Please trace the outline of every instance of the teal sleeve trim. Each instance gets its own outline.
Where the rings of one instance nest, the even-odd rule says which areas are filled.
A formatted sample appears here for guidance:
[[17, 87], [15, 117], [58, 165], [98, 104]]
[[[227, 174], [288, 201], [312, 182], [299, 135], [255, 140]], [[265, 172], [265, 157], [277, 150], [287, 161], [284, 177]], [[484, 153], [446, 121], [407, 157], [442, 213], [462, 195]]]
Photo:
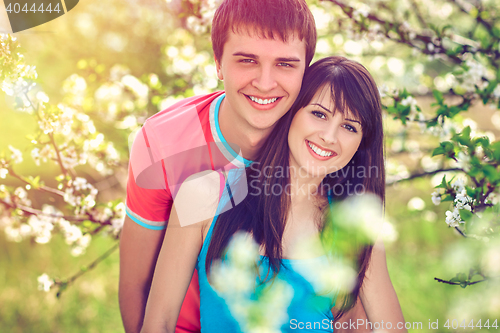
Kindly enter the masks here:
[[141, 221], [127, 211], [126, 212], [127, 216], [136, 223], [143, 227], [144, 227], [151, 230], [162, 230], [166, 229], [166, 225], [160, 226], [152, 226], [145, 223]]

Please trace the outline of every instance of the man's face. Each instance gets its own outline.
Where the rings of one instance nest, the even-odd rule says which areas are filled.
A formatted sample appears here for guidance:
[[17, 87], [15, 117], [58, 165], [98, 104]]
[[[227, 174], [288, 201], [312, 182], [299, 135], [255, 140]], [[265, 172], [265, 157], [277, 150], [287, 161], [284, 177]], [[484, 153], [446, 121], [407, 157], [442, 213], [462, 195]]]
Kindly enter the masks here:
[[227, 41], [224, 45], [222, 58], [216, 61], [218, 79], [223, 80], [226, 94], [225, 101], [222, 105], [221, 113], [229, 114], [236, 119], [241, 121], [243, 126], [247, 126], [251, 129], [262, 130], [271, 129], [274, 125], [289, 109], [299, 94], [302, 79], [306, 65], [305, 61], [306, 51], [305, 42], [291, 35], [287, 39], [286, 43], [277, 37], [276, 39], [266, 39], [253, 32], [247, 33], [245, 29], [240, 29], [241, 33], [229, 32]]

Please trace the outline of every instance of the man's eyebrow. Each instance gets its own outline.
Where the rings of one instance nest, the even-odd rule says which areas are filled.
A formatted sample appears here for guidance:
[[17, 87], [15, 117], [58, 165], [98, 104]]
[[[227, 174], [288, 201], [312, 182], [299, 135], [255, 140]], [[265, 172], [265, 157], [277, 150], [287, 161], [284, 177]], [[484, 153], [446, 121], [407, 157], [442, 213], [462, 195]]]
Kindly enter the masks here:
[[276, 59], [278, 60], [276, 61], [285, 62], [298, 62], [302, 61], [298, 58], [294, 57], [281, 57]]
[[[249, 58], [258, 60], [259, 58], [260, 57], [254, 54], [242, 52], [236, 52], [232, 54], [234, 55], [232, 56], [240, 56]], [[300, 58], [294, 57], [280, 57], [276, 59], [276, 61], [281, 62], [300, 62], [301, 60]]]
[[240, 52], [233, 53], [233, 56], [240, 56], [254, 59], [258, 59], [259, 57], [257, 55], [248, 53], [241, 52]]

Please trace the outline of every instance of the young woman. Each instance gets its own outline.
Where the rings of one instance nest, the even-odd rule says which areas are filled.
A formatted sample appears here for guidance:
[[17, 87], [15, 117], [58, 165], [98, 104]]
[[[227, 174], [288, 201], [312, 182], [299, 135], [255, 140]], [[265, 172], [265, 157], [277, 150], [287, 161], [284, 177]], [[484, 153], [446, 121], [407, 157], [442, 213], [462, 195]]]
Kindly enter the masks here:
[[[332, 308], [335, 303], [335, 292], [317, 293], [298, 271], [297, 266], [305, 263], [313, 270], [322, 267], [317, 259], [325, 257], [320, 253], [304, 259], [297, 250], [304, 239], [321, 238], [330, 208], [329, 201], [340, 201], [362, 190], [378, 196], [383, 202], [385, 194], [382, 117], [379, 93], [372, 77], [362, 65], [341, 57], [328, 57], [313, 64], [305, 74], [300, 94], [290, 112], [280, 120], [263, 148], [259, 157], [246, 171], [245, 177], [224, 177], [220, 186], [217, 172], [206, 176], [206, 184], [212, 182], [217, 190], [205, 191], [205, 199], [217, 203], [219, 215], [196, 224], [181, 223], [186, 214], [178, 212], [182, 204], [174, 205], [155, 273], [146, 311], [143, 332], [173, 332], [183, 299], [195, 267], [199, 272], [201, 325], [203, 332], [241, 332], [242, 328], [231, 315], [225, 302], [217, 293], [210, 282], [210, 271], [214, 264], [224, 262], [225, 251], [233, 235], [240, 231], [248, 232], [260, 247], [261, 259], [258, 264], [261, 275], [256, 277], [256, 285], [270, 283], [277, 278], [287, 282], [295, 291], [287, 312], [290, 320], [305, 323], [323, 322], [336, 319], [353, 304], [348, 300], [360, 297], [369, 321], [377, 328], [385, 328], [382, 323], [391, 323], [391, 331], [404, 333], [404, 321], [399, 304], [387, 271], [383, 243], [361, 246], [357, 252], [358, 266], [357, 283], [339, 311]], [[240, 189], [248, 189], [248, 194], [242, 202], [229, 210], [232, 199]], [[186, 193], [200, 192], [200, 186], [193, 181], [178, 192]], [[281, 327], [281, 331], [296, 331], [289, 321]], [[346, 167], [366, 172], [342, 172]], [[313, 331], [320, 332], [333, 330], [322, 326]]]

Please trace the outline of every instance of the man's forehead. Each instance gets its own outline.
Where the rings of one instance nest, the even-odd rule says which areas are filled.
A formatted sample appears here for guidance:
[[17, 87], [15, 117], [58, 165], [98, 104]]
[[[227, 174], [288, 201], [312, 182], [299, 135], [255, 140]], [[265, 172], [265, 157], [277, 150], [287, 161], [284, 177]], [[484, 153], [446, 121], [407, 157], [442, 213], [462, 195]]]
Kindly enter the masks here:
[[257, 27], [246, 24], [233, 24], [230, 31], [236, 35], [240, 35], [245, 36], [252, 38], [268, 39], [272, 40], [276, 40], [288, 43], [297, 39], [302, 40], [300, 33], [298, 31], [292, 30], [282, 32], [275, 30], [271, 30], [267, 28], [263, 27]]

